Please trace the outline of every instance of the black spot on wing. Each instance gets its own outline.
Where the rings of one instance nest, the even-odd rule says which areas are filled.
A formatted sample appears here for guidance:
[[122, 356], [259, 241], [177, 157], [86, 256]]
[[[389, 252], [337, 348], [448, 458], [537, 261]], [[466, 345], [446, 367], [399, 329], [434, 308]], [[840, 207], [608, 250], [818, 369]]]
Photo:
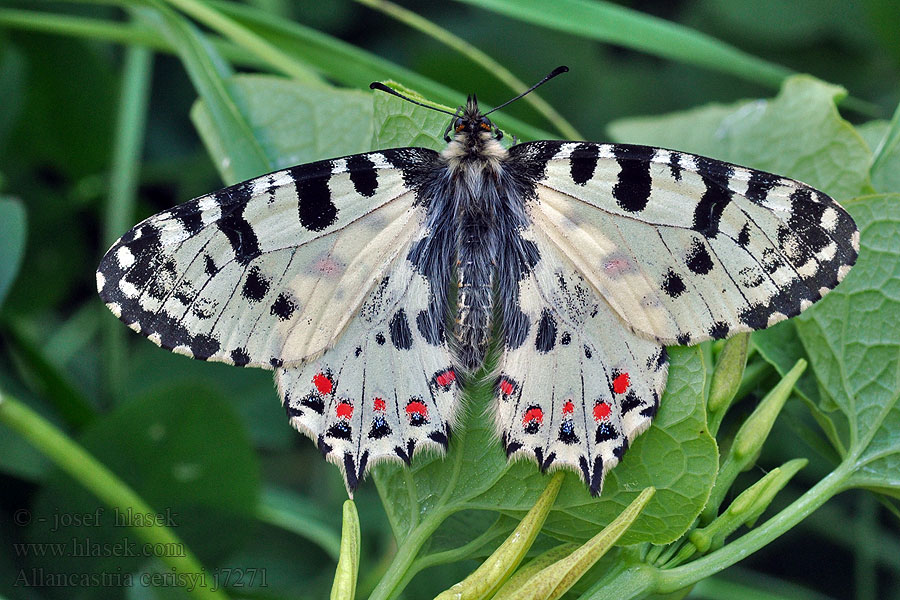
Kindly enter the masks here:
[[745, 196], [751, 201], [757, 204], [763, 204], [770, 190], [774, 188], [779, 182], [781, 178], [773, 174], [755, 170], [751, 170], [747, 189]]
[[706, 188], [700, 201], [695, 208], [692, 228], [708, 238], [713, 238], [718, 234], [720, 221], [723, 211], [731, 201], [733, 193], [728, 186], [730, 180], [734, 173], [733, 165], [705, 157], [695, 157], [698, 171]]
[[812, 189], [805, 187], [800, 187], [792, 192], [790, 196], [791, 204], [791, 215], [788, 221], [788, 225], [810, 250], [811, 254], [820, 251], [830, 243], [831, 239], [821, 227], [824, 212], [828, 205], [812, 200]]
[[285, 292], [280, 293], [271, 307], [270, 312], [273, 316], [277, 316], [279, 320], [284, 321], [289, 320], [297, 308], [297, 304], [291, 295]]
[[228, 240], [239, 264], [246, 265], [261, 254], [258, 238], [251, 224], [244, 218], [243, 214], [251, 197], [250, 187], [245, 184], [240, 184], [215, 192], [215, 199], [221, 205], [222, 217], [215, 223]]
[[548, 309], [543, 309], [539, 323], [535, 342], [535, 346], [538, 352], [544, 353], [548, 353], [555, 347], [557, 331], [557, 327], [555, 319]]
[[352, 428], [348, 422], [344, 419], [340, 419], [327, 429], [326, 434], [329, 437], [346, 440], [350, 440], [352, 436]]
[[670, 298], [677, 298], [687, 289], [684, 282], [680, 275], [679, 275], [670, 268], [665, 275], [662, 285], [662, 289]]
[[545, 178], [547, 165], [554, 155], [558, 153], [564, 142], [558, 141], [536, 141], [519, 144], [511, 147], [509, 151], [509, 165], [511, 169], [520, 179], [532, 184]]
[[595, 432], [595, 442], [599, 444], [606, 441], [617, 439], [620, 435], [614, 426], [609, 421], [603, 420], [598, 426]]
[[504, 330], [506, 347], [510, 350], [516, 349], [522, 345], [527, 337], [530, 329], [530, 322], [526, 316], [516, 304], [511, 311], [504, 312], [503, 317], [504, 317], [503, 326]]
[[382, 415], [376, 415], [373, 419], [371, 427], [367, 436], [371, 439], [380, 439], [391, 434], [392, 430]]
[[673, 178], [676, 181], [680, 181], [681, 179], [682, 168], [679, 161], [680, 161], [681, 153], [673, 151], [670, 151], [668, 165]]
[[204, 254], [204, 270], [205, 274], [211, 277], [219, 270], [213, 259], [209, 254]]
[[245, 348], [236, 348], [230, 352], [230, 357], [235, 366], [243, 367], [247, 365], [250, 361], [250, 356]]
[[374, 163], [364, 153], [347, 157], [347, 169], [350, 175], [350, 179], [357, 193], [365, 197], [369, 197], [373, 196], [378, 187], [377, 174]]
[[643, 404], [641, 400], [635, 393], [633, 390], [629, 390], [622, 401], [622, 405], [621, 406], [623, 415], [628, 413], [639, 407]]
[[633, 145], [614, 145], [613, 150], [620, 168], [617, 181], [612, 188], [613, 195], [621, 209], [631, 212], [640, 212], [645, 208], [649, 200], [652, 184], [650, 172], [650, 162], [655, 154], [655, 149], [650, 147]]
[[180, 222], [187, 232], [192, 235], [202, 230], [203, 224], [199, 207], [199, 199], [195, 199], [184, 203], [172, 209], [169, 214]]
[[723, 339], [728, 336], [730, 327], [727, 323], [720, 321], [716, 321], [711, 327], [709, 331], [709, 335], [714, 339]]
[[691, 334], [684, 332], [686, 333], [680, 333], [676, 338], [677, 344], [683, 346], [690, 345], [691, 341]]
[[595, 457], [593, 469], [589, 484], [589, 489], [592, 496], [596, 497], [600, 494], [603, 481], [604, 470], [602, 456], [599, 455]]
[[570, 174], [573, 181], [577, 184], [582, 186], [593, 177], [598, 161], [598, 146], [594, 144], [581, 143], [575, 148], [570, 159]]
[[699, 239], [694, 239], [691, 248], [686, 257], [686, 266], [694, 273], [700, 275], [709, 273], [713, 267], [713, 263], [711, 257], [708, 252], [705, 243]]
[[281, 368], [283, 365], [283, 360], [277, 357], [273, 357], [269, 359], [269, 364], [275, 369]]
[[623, 437], [621, 444], [617, 448], [613, 449], [613, 453], [616, 458], [621, 461], [629, 447], [628, 439]]
[[334, 205], [328, 185], [331, 178], [330, 167], [330, 161], [292, 167], [289, 172], [294, 181], [295, 187], [298, 197], [298, 217], [302, 226], [312, 231], [322, 231], [334, 223], [337, 218], [338, 208]]
[[262, 273], [258, 267], [255, 266], [250, 268], [242, 288], [242, 296], [246, 299], [252, 302], [257, 302], [263, 299], [269, 290], [270, 282]]
[[737, 242], [740, 247], [745, 248], [749, 245], [750, 241], [750, 226], [749, 222], [745, 222], [738, 235]]
[[411, 348], [412, 344], [412, 337], [407, 317], [404, 310], [401, 307], [393, 316], [389, 324], [389, 330], [392, 343], [397, 350], [407, 350]]
[[431, 305], [427, 310], [420, 310], [416, 316], [416, 325], [419, 332], [425, 339], [427, 343], [433, 346], [441, 346], [444, 342], [444, 325], [435, 306]]
[[320, 415], [324, 414], [324, 400], [318, 393], [312, 392], [301, 399], [300, 403]]

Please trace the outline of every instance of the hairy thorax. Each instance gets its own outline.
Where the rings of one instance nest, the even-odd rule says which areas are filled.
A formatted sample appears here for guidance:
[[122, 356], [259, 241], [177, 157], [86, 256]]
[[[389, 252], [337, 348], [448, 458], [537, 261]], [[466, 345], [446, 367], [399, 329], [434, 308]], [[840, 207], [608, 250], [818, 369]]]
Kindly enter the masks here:
[[493, 310], [493, 288], [500, 235], [498, 213], [502, 191], [500, 187], [501, 173], [509, 152], [488, 132], [460, 132], [440, 155], [447, 163], [451, 180], [449, 188], [456, 226], [457, 310], [455, 329], [456, 351], [459, 366], [466, 371], [476, 370], [483, 362], [489, 340]]

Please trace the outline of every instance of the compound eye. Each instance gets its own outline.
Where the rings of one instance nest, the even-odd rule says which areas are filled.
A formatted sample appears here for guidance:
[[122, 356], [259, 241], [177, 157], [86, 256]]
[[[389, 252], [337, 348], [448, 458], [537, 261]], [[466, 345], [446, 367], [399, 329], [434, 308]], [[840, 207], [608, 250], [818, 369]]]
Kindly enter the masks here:
[[457, 118], [454, 123], [454, 128], [456, 132], [460, 132], [464, 131], [465, 127], [465, 124], [463, 119], [461, 118]]
[[480, 128], [483, 130], [487, 131], [491, 131], [493, 127], [491, 122], [490, 120], [486, 118], [482, 118], [480, 122]]

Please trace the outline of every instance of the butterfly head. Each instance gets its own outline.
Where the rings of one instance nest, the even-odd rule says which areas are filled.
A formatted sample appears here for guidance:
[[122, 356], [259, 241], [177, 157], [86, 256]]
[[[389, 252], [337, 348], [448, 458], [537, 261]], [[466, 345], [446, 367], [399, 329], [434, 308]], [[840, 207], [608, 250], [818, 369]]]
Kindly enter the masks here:
[[476, 96], [473, 94], [468, 97], [466, 105], [458, 108], [445, 134], [444, 138], [448, 143], [452, 140], [449, 134], [451, 129], [455, 134], [456, 139], [461, 142], [471, 138], [483, 139], [492, 137], [498, 140], [502, 139], [503, 133], [485, 116], [479, 110]]

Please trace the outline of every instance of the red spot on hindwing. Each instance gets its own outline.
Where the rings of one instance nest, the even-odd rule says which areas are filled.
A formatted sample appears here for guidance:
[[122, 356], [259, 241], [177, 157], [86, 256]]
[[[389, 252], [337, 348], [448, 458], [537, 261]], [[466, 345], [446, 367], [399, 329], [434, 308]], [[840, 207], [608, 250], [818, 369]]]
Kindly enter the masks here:
[[611, 412], [611, 408], [608, 404], [604, 402], [598, 401], [594, 406], [593, 410], [593, 414], [595, 421], [600, 421], [604, 419], [608, 418]]
[[543, 410], [539, 407], [531, 407], [526, 410], [523, 419], [523, 425], [527, 425], [535, 421], [539, 426], [543, 421]]
[[410, 424], [414, 426], [420, 426], [426, 424], [428, 421], [428, 411], [427, 406], [424, 402], [417, 398], [412, 398], [407, 404], [405, 410], [410, 421]]
[[500, 392], [504, 395], [510, 395], [514, 392], [515, 388], [514, 384], [510, 380], [505, 377], [500, 378], [499, 386]]
[[382, 398], [376, 396], [373, 403], [373, 407], [375, 411], [384, 411], [386, 407], [385, 402]]
[[437, 374], [435, 380], [439, 387], [447, 387], [454, 382], [456, 378], [455, 371], [452, 369], [448, 369], [444, 371]]
[[350, 402], [346, 401], [342, 401], [337, 404], [336, 409], [336, 413], [337, 417], [342, 419], [349, 420], [352, 416], [354, 410], [353, 406]]
[[326, 395], [331, 393], [333, 389], [333, 382], [328, 376], [320, 372], [313, 377], [313, 383], [320, 394]]
[[573, 413], [574, 411], [574, 406], [571, 400], [566, 400], [566, 401], [563, 406], [562, 411], [564, 415], [569, 415]]
[[626, 392], [630, 384], [630, 379], [628, 373], [622, 373], [615, 377], [613, 384], [613, 389], [614, 393], [618, 394], [622, 394]]

